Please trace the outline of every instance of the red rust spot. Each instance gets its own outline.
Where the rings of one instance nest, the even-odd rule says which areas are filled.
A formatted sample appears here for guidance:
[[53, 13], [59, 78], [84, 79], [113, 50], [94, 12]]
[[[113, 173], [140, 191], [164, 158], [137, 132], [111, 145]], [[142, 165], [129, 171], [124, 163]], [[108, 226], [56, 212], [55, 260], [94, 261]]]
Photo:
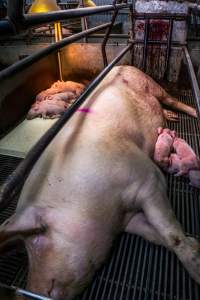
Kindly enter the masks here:
[[152, 20], [150, 23], [149, 39], [152, 40], [166, 40], [168, 35], [169, 27], [169, 23], [167, 21], [159, 20]]

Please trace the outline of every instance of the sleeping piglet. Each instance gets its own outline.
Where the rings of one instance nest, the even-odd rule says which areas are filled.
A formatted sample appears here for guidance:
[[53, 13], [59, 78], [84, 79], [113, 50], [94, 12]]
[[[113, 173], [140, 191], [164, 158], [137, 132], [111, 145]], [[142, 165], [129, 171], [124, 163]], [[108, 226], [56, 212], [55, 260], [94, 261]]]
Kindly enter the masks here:
[[64, 113], [68, 106], [68, 105], [65, 101], [59, 100], [44, 100], [46, 101], [38, 102], [34, 103], [34, 104], [29, 111], [27, 115], [27, 119], [32, 119], [36, 117], [51, 118], [55, 118], [59, 116], [63, 113]]
[[175, 136], [175, 131], [171, 131], [171, 130], [167, 128], [164, 129], [160, 127], [158, 129], [158, 133], [159, 135], [155, 146], [154, 157], [154, 161], [161, 167], [165, 169], [166, 168], [169, 166], [169, 160], [170, 152], [172, 151], [172, 147]]

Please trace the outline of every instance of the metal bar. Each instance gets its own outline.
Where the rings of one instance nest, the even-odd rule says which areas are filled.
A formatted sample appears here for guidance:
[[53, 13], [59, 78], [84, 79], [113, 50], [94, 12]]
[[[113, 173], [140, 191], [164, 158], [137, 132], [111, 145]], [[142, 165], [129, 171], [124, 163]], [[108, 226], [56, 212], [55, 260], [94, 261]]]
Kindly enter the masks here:
[[115, 21], [118, 14], [118, 11], [116, 7], [116, 0], [113, 1], [113, 6], [115, 7], [115, 11], [114, 11], [111, 21], [111, 25], [107, 28], [102, 44], [101, 48], [102, 52], [104, 66], [105, 68], [108, 64], [106, 52], [105, 47], [106, 49], [106, 45], [108, 40], [113, 27], [113, 25]]
[[172, 39], [173, 25], [173, 21], [171, 18], [169, 21], [169, 25], [168, 38], [167, 43], [166, 56], [165, 69], [165, 73], [164, 77], [167, 78], [167, 76], [169, 68], [169, 61], [171, 50]]
[[[168, 41], [161, 41], [157, 40], [153, 41], [154, 40], [150, 40], [149, 39], [148, 44], [152, 44], [153, 46], [153, 44], [158, 45], [167, 45]], [[177, 46], [184, 46], [188, 44], [186, 42], [180, 43], [182, 42], [171, 42], [172, 45]], [[144, 41], [134, 40], [133, 43], [136, 44], [144, 44]]]
[[167, 19], [165, 20], [169, 19], [178, 20], [180, 21], [181, 20], [185, 20], [189, 17], [188, 16], [187, 14], [179, 14], [171, 13], [173, 14], [165, 13], [135, 13], [134, 16], [137, 19], [135, 20], [139, 19], [143, 19], [147, 18], [152, 19]]
[[[61, 26], [60, 22], [56, 22], [54, 25], [55, 31], [55, 41], [57, 42], [63, 39], [62, 38]], [[62, 68], [61, 53], [59, 49], [57, 54], [58, 62], [59, 74], [59, 78], [62, 82], [63, 78], [62, 73]]]
[[144, 72], [146, 69], [147, 53], [147, 49], [148, 45], [147, 47], [149, 32], [149, 21], [150, 21], [148, 17], [145, 21], [144, 39], [144, 43], [143, 56], [143, 68]]
[[[130, 7], [130, 11], [131, 27], [131, 31], [129, 32], [129, 36], [130, 40], [134, 40], [135, 38], [135, 20], [134, 16], [135, 8], [135, 0], [132, 0], [132, 6]], [[134, 61], [134, 47], [132, 48], [131, 59], [131, 64], [133, 67]]]
[[24, 1], [22, 0], [8, 0], [7, 13], [8, 18], [14, 25], [17, 31], [21, 29], [23, 26], [23, 21], [24, 17], [23, 15]]
[[67, 45], [81, 39], [82, 38], [93, 33], [106, 28], [111, 25], [109, 24], [111, 23], [105, 23], [107, 24], [100, 25], [83, 32], [75, 34], [62, 40], [55, 43], [46, 48], [39, 51], [38, 52], [31, 55], [1, 71], [0, 74], [0, 80], [4, 80], [4, 79], [8, 78], [18, 72], [31, 65], [35, 62], [54, 52]]
[[71, 117], [85, 100], [86, 98], [106, 75], [119, 60], [132, 48], [133, 44], [130, 44], [122, 50], [119, 54], [92, 82], [86, 89], [82, 94], [69, 108], [57, 122], [46, 132], [29, 152], [26, 157], [13, 173], [9, 176], [7, 182], [2, 188], [0, 192], [0, 208], [2, 209], [8, 206], [10, 202], [10, 197], [13, 193], [16, 187], [18, 189], [22, 187], [24, 182], [29, 174], [33, 166], [39, 158], [42, 153], [51, 141], [59, 131]]
[[15, 295], [24, 296], [29, 299], [40, 300], [52, 300], [54, 299], [50, 298], [36, 294], [20, 288], [18, 288], [14, 286], [10, 286], [1, 283], [0, 285], [0, 289], [1, 293], [9, 294], [9, 296]]
[[[27, 29], [31, 27], [44, 24], [62, 20], [77, 18], [91, 15], [104, 12], [112, 11], [115, 9], [113, 5], [104, 5], [106, 6], [101, 6], [89, 8], [82, 8], [72, 9], [46, 13], [34, 14], [30, 15], [26, 14], [20, 16], [19, 11], [18, 12], [18, 17], [15, 21], [12, 25], [16, 25], [17, 29]], [[146, 18], [155, 19], [164, 19], [185, 20], [187, 19], [187, 15], [183, 14], [170, 14], [160, 13], [162, 14], [150, 13], [145, 14], [143, 13], [134, 13], [134, 17], [137, 19], [142, 19]], [[9, 34], [13, 33], [14, 34], [16, 30], [12, 31], [9, 21], [3, 20], [5, 21], [0, 21], [0, 30], [3, 35], [3, 30], [5, 27], [5, 34]], [[129, 4], [118, 4], [115, 6], [119, 9], [124, 9], [129, 8], [132, 6]], [[12, 1], [18, 1], [14, 0]], [[17, 19], [17, 24], [16, 22]]]
[[[53, 23], [57, 21], [76, 18], [84, 17], [95, 14], [105, 12], [112, 11], [115, 9], [113, 5], [107, 5], [95, 7], [87, 8], [78, 8], [74, 9], [62, 10], [53, 12], [34, 14], [29, 15], [27, 14], [23, 14], [23, 0], [8, 0], [8, 20], [0, 21], [0, 30], [1, 34], [14, 34], [18, 31], [24, 30], [34, 26], [42, 25], [46, 23]], [[115, 6], [119, 9], [129, 8], [131, 6], [128, 4], [118, 4]], [[10, 22], [12, 22], [12, 27], [10, 23]]]
[[190, 78], [193, 91], [196, 104], [196, 106], [198, 114], [199, 120], [200, 118], [200, 91], [196, 77], [192, 62], [187, 48], [186, 46], [184, 47], [183, 48], [184, 52], [187, 63], [188, 70]]
[[[84, 18], [81, 18], [81, 23], [82, 31], [89, 29], [88, 28], [87, 20], [86, 17], [82, 17]], [[80, 7], [84, 8], [84, 1], [82, 0], [80, 2]], [[86, 37], [84, 39], [85, 44], [86, 43], [88, 42], [88, 41]]]
[[0, 36], [5, 35], [6, 35], [6, 39], [7, 37], [7, 35], [16, 34], [15, 26], [7, 19], [3, 20], [1, 20], [0, 23]]
[[[58, 21], [69, 19], [84, 17], [92, 15], [99, 13], [111, 11], [115, 10], [115, 7], [112, 5], [107, 5], [103, 6], [100, 6], [88, 8], [81, 8], [65, 10], [62, 10], [54, 12], [36, 14], [28, 15], [24, 15], [24, 25], [27, 27], [39, 25], [41, 25], [45, 23], [49, 23], [53, 22]], [[130, 4], [117, 4], [116, 7], [118, 9], [129, 8]]]

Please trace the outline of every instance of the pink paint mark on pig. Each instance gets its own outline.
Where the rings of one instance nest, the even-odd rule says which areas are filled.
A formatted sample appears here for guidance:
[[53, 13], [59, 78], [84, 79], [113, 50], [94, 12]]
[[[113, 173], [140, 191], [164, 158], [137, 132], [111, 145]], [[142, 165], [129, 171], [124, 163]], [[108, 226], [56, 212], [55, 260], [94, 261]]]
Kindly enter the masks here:
[[91, 113], [93, 111], [89, 108], [80, 108], [76, 111], [87, 113]]

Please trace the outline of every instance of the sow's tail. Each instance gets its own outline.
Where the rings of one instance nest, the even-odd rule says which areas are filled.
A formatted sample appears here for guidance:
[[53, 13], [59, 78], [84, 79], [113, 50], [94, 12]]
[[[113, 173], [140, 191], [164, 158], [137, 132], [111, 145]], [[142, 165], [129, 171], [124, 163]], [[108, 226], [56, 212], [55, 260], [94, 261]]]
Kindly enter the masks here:
[[167, 94], [167, 95], [159, 99], [161, 103], [165, 105], [170, 107], [170, 108], [184, 112], [189, 115], [193, 117], [197, 118], [197, 114], [196, 109], [179, 101], [175, 98], [174, 98]]

